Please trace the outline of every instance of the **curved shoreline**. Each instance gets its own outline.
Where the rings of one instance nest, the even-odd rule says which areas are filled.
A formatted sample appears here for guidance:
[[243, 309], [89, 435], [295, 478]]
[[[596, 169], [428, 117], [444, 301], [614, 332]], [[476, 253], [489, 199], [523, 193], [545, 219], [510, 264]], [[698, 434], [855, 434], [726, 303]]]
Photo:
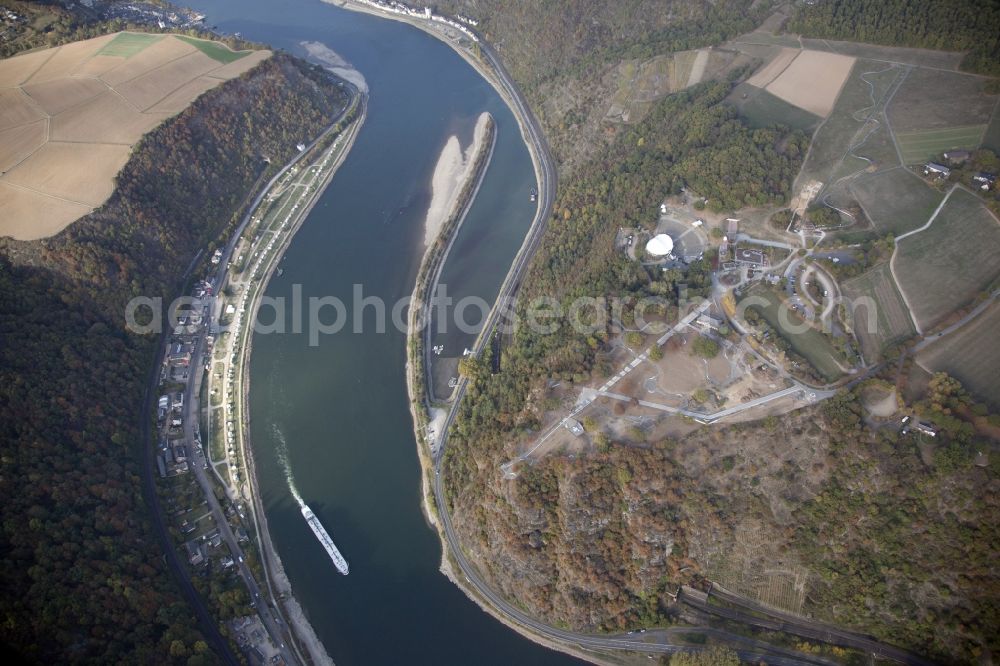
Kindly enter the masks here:
[[[305, 664], [334, 664], [296, 598], [279, 556], [271, 540], [266, 515], [259, 491], [252, 442], [249, 434], [250, 414], [248, 401], [250, 388], [249, 373], [253, 337], [249, 326], [242, 334], [243, 343], [235, 375], [240, 388], [240, 411], [243, 416], [239, 424], [239, 453], [246, 467], [246, 497], [249, 501], [266, 585], [274, 608], [284, 620], [292, 638], [291, 644], [300, 660]], [[247, 322], [253, 321], [267, 287], [285, 251], [349, 153], [359, 132], [365, 121], [367, 112], [367, 94], [355, 87], [355, 103], [359, 108], [356, 116], [349, 120], [338, 136], [345, 136], [345, 142], [332, 166], [307, 203], [301, 210], [272, 252], [269, 261], [263, 266], [256, 290], [247, 308]], [[317, 144], [343, 120], [341, 120], [316, 139]], [[308, 149], [296, 162], [313, 152]], [[304, 648], [308, 658], [302, 654]]]
[[[553, 205], [557, 179], [553, 160], [536, 121], [487, 42], [481, 40], [478, 44], [488, 64], [474, 57], [466, 50], [426, 22], [396, 14], [381, 12], [349, 0], [321, 0], [341, 8], [410, 24], [447, 44], [477, 71], [497, 92], [511, 111], [520, 128], [522, 139], [528, 149], [536, 175], [539, 197], [535, 216], [500, 288], [497, 298], [473, 347], [474, 354], [480, 353], [487, 332], [492, 330], [507, 301], [517, 288], [522, 275], [538, 247]], [[441, 498], [440, 477], [436, 474], [440, 457], [431, 457], [423, 435], [426, 425], [418, 419], [418, 405], [414, 395], [415, 386], [426, 383], [426, 373], [419, 379], [414, 377], [410, 360], [412, 352], [411, 334], [407, 335], [407, 385], [421, 470], [422, 508], [429, 525], [437, 531], [442, 547], [440, 571], [471, 600], [492, 617], [525, 638], [545, 647], [596, 663], [611, 663], [595, 652], [589, 652], [576, 642], [560, 640], [532, 629], [516, 620], [485, 598], [466, 575], [464, 583], [452, 565], [453, 552], [444, 523], [438, 513], [438, 503]], [[451, 403], [442, 431], [442, 444], [464, 394], [466, 381], [462, 378], [451, 396]]]
[[411, 298], [407, 330], [407, 351], [405, 367], [407, 391], [418, 456], [421, 466], [422, 509], [429, 526], [436, 528], [432, 504], [428, 501], [431, 495], [427, 477], [432, 464], [427, 458], [428, 453], [433, 454], [434, 449], [427, 443], [425, 434], [434, 420], [430, 418], [432, 410], [433, 393], [428, 371], [428, 348], [430, 325], [430, 296], [436, 290], [444, 264], [483, 182], [494, 152], [497, 136], [495, 120], [487, 113], [486, 136], [474, 154], [471, 167], [434, 242], [427, 246], [419, 268]]

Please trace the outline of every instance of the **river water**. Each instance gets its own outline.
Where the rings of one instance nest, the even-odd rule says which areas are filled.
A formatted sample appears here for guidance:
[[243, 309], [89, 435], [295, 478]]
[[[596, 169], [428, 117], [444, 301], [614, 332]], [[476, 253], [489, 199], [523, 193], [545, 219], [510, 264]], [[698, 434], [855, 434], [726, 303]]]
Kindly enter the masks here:
[[[440, 544], [420, 512], [420, 474], [405, 388], [405, 333], [388, 324], [385, 333], [377, 333], [374, 306], [363, 315], [363, 333], [354, 334], [352, 320], [339, 334], [323, 336], [311, 347], [306, 325], [301, 333], [255, 335], [251, 366], [251, 429], [261, 492], [273, 538], [296, 595], [332, 658], [339, 664], [562, 664], [576, 661], [528, 641], [481, 611], [439, 572]], [[184, 2], [207, 15], [206, 24], [304, 56], [303, 40], [328, 45], [363, 73], [370, 89], [369, 116], [349, 156], [293, 240], [267, 295], [291, 299], [295, 283], [302, 286], [302, 298], [336, 296], [349, 304], [356, 285], [390, 305], [411, 293], [421, 254], [431, 175], [444, 142], [455, 133], [467, 144], [476, 116], [487, 110], [497, 119], [497, 147], [481, 190], [445, 267], [443, 280], [456, 298], [477, 294], [491, 303], [530, 224], [534, 209], [526, 194], [535, 184], [530, 159], [513, 116], [493, 89], [449, 47], [409, 25], [340, 9], [314, 0], [188, 0]], [[340, 576], [304, 522], [289, 485], [289, 471], [300, 494], [324, 523], [351, 566], [350, 576]], [[455, 347], [465, 344], [466, 336], [449, 334]], [[468, 320], [479, 319], [473, 307]]]

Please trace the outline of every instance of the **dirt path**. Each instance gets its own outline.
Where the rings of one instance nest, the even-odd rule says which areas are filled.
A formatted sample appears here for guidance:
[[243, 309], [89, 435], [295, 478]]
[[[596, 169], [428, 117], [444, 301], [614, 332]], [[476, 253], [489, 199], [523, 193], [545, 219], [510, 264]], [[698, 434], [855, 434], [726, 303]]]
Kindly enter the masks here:
[[925, 224], [918, 228], [905, 233], [896, 238], [895, 247], [889, 263], [889, 268], [899, 290], [899, 292], [909, 312], [911, 319], [918, 334], [923, 335], [924, 331], [916, 317], [914, 309], [907, 295], [906, 289], [896, 273], [895, 266], [895, 262], [899, 253], [899, 242], [908, 237], [921, 232], [929, 228], [952, 195], [959, 187], [957, 184], [952, 186]]

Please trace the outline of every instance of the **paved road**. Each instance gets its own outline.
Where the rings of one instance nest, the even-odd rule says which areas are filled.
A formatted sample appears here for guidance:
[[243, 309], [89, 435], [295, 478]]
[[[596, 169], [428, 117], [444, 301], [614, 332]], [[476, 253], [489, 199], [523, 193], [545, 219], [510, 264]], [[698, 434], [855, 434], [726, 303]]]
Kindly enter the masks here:
[[914, 355], [929, 345], [955, 332], [974, 319], [993, 303], [1000, 294], [1000, 290], [996, 290], [989, 295], [986, 299], [958, 321], [937, 333], [926, 338], [915, 345], [908, 353]]
[[143, 493], [169, 569], [180, 587], [183, 596], [194, 612], [201, 632], [220, 660], [231, 666], [238, 666], [240, 662], [230, 648], [228, 641], [221, 635], [217, 622], [208, 609], [202, 597], [194, 587], [186, 563], [182, 562], [172, 536], [169, 531], [156, 488], [156, 465], [154, 461], [156, 448], [150, 423], [150, 416], [153, 412], [153, 397], [158, 391], [160, 369], [164, 359], [167, 334], [161, 337], [160, 350], [152, 370], [139, 419], [141, 428], [140, 441], [144, 449], [141, 470]]
[[[690, 646], [672, 643], [666, 633], [649, 633], [631, 636], [598, 636], [572, 632], [553, 627], [537, 620], [509, 603], [489, 586], [465, 557], [460, 541], [453, 528], [440, 472], [448, 432], [455, 419], [467, 386], [467, 380], [463, 378], [459, 381], [442, 433], [442, 438], [434, 464], [435, 471], [434, 492], [439, 516], [450, 553], [458, 568], [456, 575], [464, 575], [468, 583], [493, 609], [536, 634], [557, 642], [597, 650], [626, 650], [645, 653], [671, 653], [693, 650]], [[483, 40], [480, 44], [483, 56], [493, 68], [499, 82], [526, 130], [526, 139], [534, 147], [541, 171], [538, 207], [532, 226], [499, 292], [496, 303], [485, 321], [483, 329], [473, 348], [474, 354], [479, 355], [487, 343], [501, 316], [512, 308], [512, 300], [528, 265], [539, 245], [554, 201], [556, 189], [556, 173], [554, 164], [537, 122], [490, 45]], [[779, 666], [813, 663], [807, 655], [785, 656], [751, 650], [737, 650], [744, 661], [762, 661]], [[733, 640], [738, 642], [746, 639], [733, 635]]]
[[831, 644], [857, 649], [875, 656], [914, 666], [930, 666], [934, 663], [923, 657], [899, 648], [879, 642], [869, 636], [845, 630], [836, 626], [806, 619], [782, 612], [733, 594], [720, 588], [713, 588], [708, 596], [716, 597], [738, 608], [726, 607], [708, 603], [694, 596], [682, 593], [678, 596], [684, 603], [710, 614], [758, 627], [787, 633]]
[[287, 664], [299, 664], [299, 660], [288, 647], [283, 629], [268, 604], [262, 602], [260, 587], [245, 561], [245, 554], [236, 537], [212, 486], [212, 481], [206, 470], [209, 464], [201, 446], [195, 444], [201, 440], [196, 429], [200, 410], [200, 394], [206, 357], [205, 336], [208, 326], [204, 325], [195, 343], [195, 347], [192, 353], [192, 368], [185, 391], [186, 409], [183, 425], [186, 443], [189, 449], [189, 464], [197, 482], [206, 498], [217, 528], [229, 549], [238, 571], [246, 586], [260, 618], [283, 658]]
[[[289, 650], [282, 624], [262, 597], [260, 588], [245, 562], [245, 556], [214, 493], [211, 480], [204, 469], [208, 463], [204, 451], [194, 444], [200, 438], [197, 430], [200, 389], [204, 372], [205, 354], [205, 335], [215, 333], [210, 322], [217, 322], [222, 300], [215, 298], [207, 301], [213, 315], [206, 319], [195, 340], [192, 355], [191, 371], [185, 390], [186, 415], [184, 421], [185, 442], [189, 452], [189, 465], [204, 494], [221, 535], [229, 548], [239, 573], [247, 587], [261, 619], [287, 664], [299, 664], [301, 660]], [[160, 342], [160, 350], [151, 375], [140, 420], [142, 440], [145, 444], [142, 470], [143, 489], [168, 565], [181, 587], [182, 593], [194, 611], [205, 638], [224, 662], [235, 666], [240, 663], [219, 631], [218, 623], [193, 585], [187, 565], [179, 556], [177, 548], [169, 532], [156, 489], [155, 453], [156, 447], [148, 416], [153, 410], [153, 396], [159, 392], [160, 371], [170, 331], [166, 331]], [[228, 241], [217, 270], [214, 284], [221, 289], [233, 250], [260, 203], [274, 185], [299, 160], [297, 155], [262, 188], [249, 206], [241, 222]], [[350, 107], [350, 105], [306, 148], [307, 153], [333, 129]], [[194, 266], [193, 260], [182, 280], [188, 279]]]

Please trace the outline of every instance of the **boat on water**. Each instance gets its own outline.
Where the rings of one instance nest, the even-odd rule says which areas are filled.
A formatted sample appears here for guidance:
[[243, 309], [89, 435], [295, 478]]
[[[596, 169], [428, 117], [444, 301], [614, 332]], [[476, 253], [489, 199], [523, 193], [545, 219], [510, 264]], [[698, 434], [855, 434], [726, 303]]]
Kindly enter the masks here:
[[534, 203], [537, 199], [537, 191], [535, 188], [531, 188], [529, 195], [530, 197], [530, 201]]
[[301, 508], [301, 512], [307, 523], [315, 535], [330, 557], [338, 571], [344, 575], [348, 575], [349, 571], [349, 567], [346, 560], [337, 548], [329, 534], [319, 520], [308, 506], [303, 504]]

